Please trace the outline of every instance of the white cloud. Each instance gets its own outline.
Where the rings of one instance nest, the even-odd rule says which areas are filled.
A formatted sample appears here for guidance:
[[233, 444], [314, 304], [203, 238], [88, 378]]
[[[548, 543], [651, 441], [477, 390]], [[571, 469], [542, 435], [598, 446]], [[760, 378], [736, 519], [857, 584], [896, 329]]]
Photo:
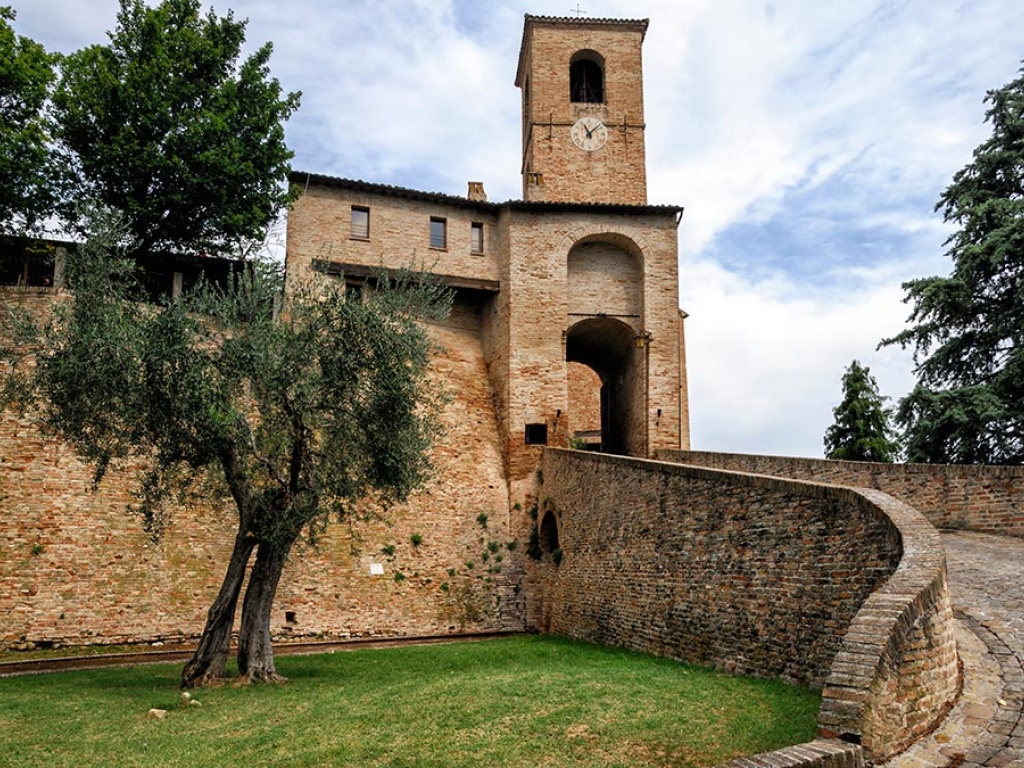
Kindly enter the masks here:
[[881, 394], [898, 395], [910, 389], [909, 356], [894, 348], [875, 351], [876, 342], [901, 330], [906, 313], [898, 283], [871, 282], [840, 297], [811, 294], [782, 279], [755, 285], [709, 261], [686, 264], [687, 286], [684, 304], [691, 317], [686, 321], [693, 445], [696, 449], [812, 456], [821, 456], [823, 434], [832, 420], [831, 410], [840, 400], [840, 376], [854, 358], [869, 366], [879, 382]]
[[[686, 0], [590, 0], [582, 4], [591, 17], [651, 18], [644, 50], [649, 199], [687, 207], [680, 231], [682, 302], [687, 312], [695, 448], [819, 455], [844, 368], [855, 356], [872, 367], [885, 394], [902, 395], [912, 381], [905, 354], [873, 351], [879, 339], [900, 330], [908, 313], [898, 284], [907, 278], [949, 271], [940, 254], [947, 229], [931, 206], [985, 135], [982, 96], [1015, 76], [1021, 55], [1024, 3], [1001, 0]], [[473, 0], [238, 0], [214, 3], [221, 14], [232, 4], [239, 18], [247, 18], [250, 47], [273, 40], [272, 70], [288, 90], [303, 90], [303, 105], [287, 127], [297, 169], [461, 194], [468, 179], [484, 181], [492, 201], [515, 198], [520, 190], [519, 94], [513, 84], [524, 13], [566, 16], [575, 3], [559, 0], [483, 3]], [[17, 30], [63, 52], [104, 40], [118, 10], [116, 0], [21, 0]]]

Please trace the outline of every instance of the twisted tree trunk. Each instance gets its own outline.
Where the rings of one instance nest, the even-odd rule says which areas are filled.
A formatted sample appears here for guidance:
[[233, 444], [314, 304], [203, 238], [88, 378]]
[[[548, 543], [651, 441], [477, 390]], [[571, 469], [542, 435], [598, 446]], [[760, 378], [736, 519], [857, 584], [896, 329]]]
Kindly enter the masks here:
[[267, 682], [278, 683], [287, 680], [276, 672], [270, 633], [270, 621], [273, 602], [287, 556], [297, 539], [297, 535], [280, 542], [264, 542], [259, 545], [256, 558], [244, 599], [238, 649], [238, 662], [240, 674], [251, 682]]
[[229, 650], [231, 634], [237, 603], [246, 572], [246, 568], [255, 544], [253, 538], [240, 528], [236, 538], [227, 570], [218, 595], [208, 612], [207, 621], [196, 652], [183, 669], [181, 680], [181, 688], [193, 688], [206, 685], [225, 676], [225, 668]]

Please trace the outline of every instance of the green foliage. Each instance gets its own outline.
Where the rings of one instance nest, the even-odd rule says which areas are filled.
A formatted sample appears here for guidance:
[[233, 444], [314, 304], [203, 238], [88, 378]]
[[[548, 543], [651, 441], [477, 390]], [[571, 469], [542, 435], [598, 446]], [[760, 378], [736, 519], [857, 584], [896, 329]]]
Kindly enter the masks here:
[[413, 533], [410, 538], [410, 541], [413, 547], [419, 547], [423, 542], [423, 538], [422, 534], [418, 533]]
[[828, 428], [824, 439], [826, 456], [830, 459], [879, 462], [893, 462], [899, 453], [899, 446], [894, 438], [890, 420], [891, 411], [884, 406], [885, 398], [878, 393], [877, 384], [869, 369], [854, 359], [842, 378], [843, 400], [832, 410], [836, 422]]
[[144, 468], [140, 509], [147, 527], [157, 536], [165, 522], [161, 501], [213, 477], [227, 490], [238, 514], [238, 538], [278, 554], [278, 570], [302, 531], [318, 533], [333, 516], [344, 517], [363, 501], [380, 508], [405, 499], [430, 476], [428, 449], [439, 428], [437, 417], [445, 393], [426, 379], [433, 346], [420, 319], [447, 314], [449, 292], [409, 275], [381, 277], [365, 302], [346, 301], [343, 280], [295, 286], [276, 311], [284, 278], [279, 264], [256, 260], [225, 293], [209, 285], [162, 308], [134, 301], [131, 264], [114, 256], [120, 232], [115, 216], [94, 214], [93, 237], [68, 258], [72, 300], [56, 305], [53, 319], [35, 343], [35, 364], [8, 353], [14, 367], [5, 378], [20, 384], [13, 389], [22, 406], [37, 405], [43, 424], [94, 464], [98, 481], [112, 462], [129, 458]]
[[909, 461], [961, 463], [1024, 463], [1024, 280], [1020, 277], [1024, 271], [1024, 67], [1017, 79], [987, 94], [986, 120], [992, 125], [992, 135], [975, 149], [972, 161], [957, 173], [935, 207], [958, 229], [945, 242], [954, 268], [948, 277], [927, 277], [905, 283], [906, 301], [914, 305], [908, 329], [881, 344], [896, 344], [914, 351], [918, 384], [898, 405], [897, 420], [904, 432], [907, 457]]
[[564, 557], [564, 552], [562, 548], [558, 547], [552, 551], [552, 560], [556, 566], [560, 565]]
[[133, 251], [184, 251], [237, 254], [262, 241], [269, 226], [290, 198], [284, 186], [292, 154], [285, 146], [283, 124], [299, 105], [299, 94], [282, 94], [278, 81], [269, 75], [270, 43], [242, 59], [246, 23], [201, 12], [199, 0], [164, 0], [152, 9], [141, 0], [121, 0], [117, 23], [107, 45], [92, 45], [65, 58], [53, 100], [58, 136], [70, 151], [77, 174], [77, 195], [97, 198], [127, 215]]
[[16, 34], [11, 25], [16, 15], [10, 7], [0, 6], [0, 181], [0, 233], [32, 233], [40, 231], [44, 220], [54, 209], [57, 203], [61, 174], [50, 140], [50, 132], [45, 108], [55, 76], [54, 70], [58, 57], [49, 53], [37, 42]]
[[476, 518], [477, 523], [483, 528], [487, 528], [489, 518], [486, 512], [480, 512]]
[[539, 530], [536, 520], [531, 527], [526, 551], [528, 556], [533, 560], [538, 561], [542, 558], [543, 554], [540, 544], [540, 537]]
[[391, 544], [388, 544], [381, 547], [381, 553], [388, 557], [394, 557], [396, 550], [395, 546]]

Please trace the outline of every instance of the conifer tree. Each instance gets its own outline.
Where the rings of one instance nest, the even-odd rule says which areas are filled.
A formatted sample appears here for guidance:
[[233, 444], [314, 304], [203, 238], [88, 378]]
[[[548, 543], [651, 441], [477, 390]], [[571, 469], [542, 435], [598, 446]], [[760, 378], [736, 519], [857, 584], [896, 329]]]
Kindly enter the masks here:
[[935, 207], [958, 229], [946, 240], [954, 271], [947, 277], [927, 277], [905, 283], [906, 301], [914, 305], [908, 330], [881, 343], [913, 348], [918, 384], [898, 405], [897, 422], [903, 428], [908, 460], [922, 462], [1019, 464], [1024, 461], [1024, 67], [1017, 79], [987, 94], [986, 121], [992, 125], [992, 135], [973, 151], [973, 160], [957, 173]]
[[890, 410], [884, 406], [886, 398], [878, 393], [877, 384], [869, 369], [854, 359], [842, 378], [843, 400], [833, 410], [835, 423], [828, 428], [825, 437], [825, 452], [828, 459], [881, 462], [893, 462], [899, 453], [899, 444], [895, 441], [890, 421]]

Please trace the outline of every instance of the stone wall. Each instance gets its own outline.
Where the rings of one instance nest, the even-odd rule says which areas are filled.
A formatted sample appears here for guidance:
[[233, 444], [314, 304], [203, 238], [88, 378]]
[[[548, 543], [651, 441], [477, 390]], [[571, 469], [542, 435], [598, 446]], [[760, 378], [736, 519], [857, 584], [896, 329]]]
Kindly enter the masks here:
[[[524, 607], [520, 589], [523, 542], [512, 550], [511, 511], [480, 337], [482, 306], [460, 302], [448, 323], [431, 326], [432, 335], [447, 350], [434, 361], [434, 371], [454, 395], [445, 412], [446, 437], [433, 453], [438, 470], [436, 480], [408, 504], [389, 513], [385, 520], [333, 524], [315, 549], [300, 546], [285, 570], [273, 612], [272, 629], [278, 637], [416, 636], [523, 628]], [[130, 466], [110, 473], [97, 489], [90, 488], [90, 472], [69, 449], [40, 433], [32, 418], [0, 413], [0, 601], [0, 648], [35, 643], [85, 644], [187, 639], [198, 635], [222, 577], [232, 540], [235, 515], [229, 503], [196, 499], [173, 510], [171, 524], [159, 544], [151, 541], [128, 509], [136, 482]], [[44, 313], [54, 295], [7, 292], [2, 300], [22, 299], [39, 314]], [[382, 575], [371, 574], [371, 563], [382, 567]], [[413, 534], [423, 537], [419, 546], [413, 544]]]
[[[642, 70], [642, 46], [646, 24], [642, 22], [595, 20], [584, 18], [561, 20], [527, 17], [516, 82], [523, 94], [524, 200], [645, 204], [647, 199], [645, 149], [645, 127]], [[570, 101], [570, 60], [579, 51], [590, 51], [598, 55], [605, 74], [603, 103], [574, 103]], [[582, 115], [598, 116], [608, 127], [607, 144], [595, 151], [583, 151], [572, 142], [571, 126]], [[529, 173], [543, 173], [543, 187], [530, 184]]]
[[[957, 673], [942, 546], [936, 533], [918, 513], [884, 494], [656, 462], [549, 449], [545, 454], [539, 518], [543, 556], [527, 573], [528, 619], [537, 629], [713, 666], [737, 673], [766, 676], [823, 687], [822, 735], [862, 744], [876, 759], [891, 754], [931, 724], [956, 693]], [[555, 564], [554, 548], [560, 548], [561, 563]]]
[[[465, 199], [438, 195], [403, 196], [378, 185], [354, 182], [338, 185], [326, 177], [297, 173], [291, 176], [293, 185], [304, 189], [290, 210], [287, 231], [287, 265], [289, 281], [308, 274], [314, 260], [333, 261], [369, 267], [409, 268], [470, 279], [497, 280], [501, 240], [494, 206]], [[369, 228], [368, 237], [353, 237], [351, 229], [352, 207], [368, 210]], [[431, 216], [446, 220], [447, 241], [444, 247], [432, 247], [429, 237]], [[472, 223], [483, 224], [483, 252], [473, 252], [470, 234]]]
[[664, 460], [712, 468], [801, 479], [840, 485], [877, 489], [902, 500], [923, 514], [936, 527], [1024, 537], [1024, 467], [921, 464], [894, 464], [687, 451], [658, 451], [658, 457]]

